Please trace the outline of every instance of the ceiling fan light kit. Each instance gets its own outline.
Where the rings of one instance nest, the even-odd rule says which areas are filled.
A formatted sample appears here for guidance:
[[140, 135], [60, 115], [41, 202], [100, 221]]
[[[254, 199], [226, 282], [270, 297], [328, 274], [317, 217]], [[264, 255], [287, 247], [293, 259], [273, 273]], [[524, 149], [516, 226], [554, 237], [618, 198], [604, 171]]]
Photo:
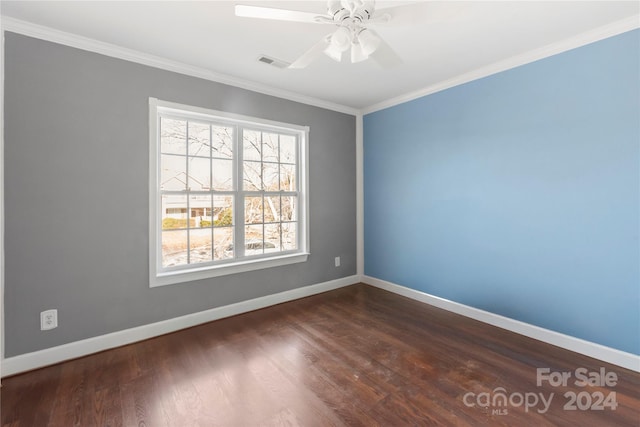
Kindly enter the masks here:
[[339, 27], [333, 34], [329, 36], [330, 40], [329, 44], [324, 51], [325, 54], [331, 58], [339, 62], [341, 61], [343, 52], [349, 49], [352, 43], [352, 37], [351, 33], [349, 29], [345, 27]]
[[389, 67], [399, 64], [401, 60], [389, 45], [385, 43], [374, 31], [368, 29], [367, 25], [390, 22], [391, 18], [389, 14], [374, 15], [375, 11], [375, 1], [355, 0], [328, 0], [327, 15], [318, 15], [306, 12], [240, 5], [236, 5], [236, 15], [244, 17], [281, 20], [321, 24], [330, 24], [339, 27], [335, 31], [327, 35], [291, 64], [288, 68], [304, 68], [323, 53], [337, 62], [341, 62], [345, 51], [350, 51], [350, 59], [353, 64], [372, 58], [380, 65], [384, 67]]
[[380, 44], [380, 38], [373, 34], [370, 30], [362, 29], [357, 36], [358, 43], [362, 48], [363, 52], [367, 57], [376, 51]]
[[352, 63], [356, 63], [361, 62], [367, 59], [368, 59], [368, 55], [364, 53], [361, 45], [354, 45], [351, 50], [351, 61]]

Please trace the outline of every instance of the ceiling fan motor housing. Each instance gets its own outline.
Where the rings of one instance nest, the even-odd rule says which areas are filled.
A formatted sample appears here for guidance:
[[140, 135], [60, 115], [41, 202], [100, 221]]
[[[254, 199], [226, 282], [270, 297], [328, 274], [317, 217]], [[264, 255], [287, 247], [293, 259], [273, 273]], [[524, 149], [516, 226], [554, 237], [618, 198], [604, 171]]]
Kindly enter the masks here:
[[353, 22], [360, 23], [365, 22], [372, 17], [374, 10], [374, 1], [354, 0], [328, 0], [328, 14], [333, 18], [334, 22], [339, 23], [345, 20], [349, 19]]

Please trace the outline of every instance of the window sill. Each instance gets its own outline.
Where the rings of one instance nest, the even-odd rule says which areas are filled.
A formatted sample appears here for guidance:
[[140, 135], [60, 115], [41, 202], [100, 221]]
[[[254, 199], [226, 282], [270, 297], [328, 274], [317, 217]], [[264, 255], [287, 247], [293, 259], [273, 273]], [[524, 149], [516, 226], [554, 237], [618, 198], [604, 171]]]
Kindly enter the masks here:
[[256, 259], [221, 265], [160, 273], [155, 276], [151, 275], [150, 282], [150, 287], [155, 287], [181, 283], [233, 274], [292, 264], [297, 263], [306, 262], [309, 254], [307, 253], [298, 253], [294, 254], [286, 255], [264, 259]]

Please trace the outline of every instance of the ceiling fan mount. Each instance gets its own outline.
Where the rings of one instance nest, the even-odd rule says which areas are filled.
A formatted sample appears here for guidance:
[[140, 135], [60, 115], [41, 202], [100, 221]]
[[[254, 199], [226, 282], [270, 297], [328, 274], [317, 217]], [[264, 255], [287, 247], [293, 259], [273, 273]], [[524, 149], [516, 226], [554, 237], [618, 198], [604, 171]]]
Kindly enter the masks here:
[[353, 23], [363, 23], [369, 20], [373, 15], [375, 9], [375, 5], [374, 1], [330, 0], [328, 2], [327, 13], [332, 19], [334, 23], [341, 23], [345, 21], [350, 21]]
[[325, 36], [317, 43], [291, 64], [288, 68], [304, 68], [323, 53], [336, 61], [341, 62], [344, 52], [350, 51], [350, 62], [355, 63], [371, 58], [384, 67], [390, 67], [398, 64], [402, 61], [389, 45], [373, 30], [367, 27], [371, 25], [384, 24], [391, 22], [391, 16], [387, 13], [375, 14], [375, 2], [371, 0], [327, 0], [327, 14], [321, 15], [306, 12], [242, 5], [236, 5], [235, 11], [237, 16], [255, 18], [314, 23], [319, 24], [331, 24], [338, 27], [335, 31]]

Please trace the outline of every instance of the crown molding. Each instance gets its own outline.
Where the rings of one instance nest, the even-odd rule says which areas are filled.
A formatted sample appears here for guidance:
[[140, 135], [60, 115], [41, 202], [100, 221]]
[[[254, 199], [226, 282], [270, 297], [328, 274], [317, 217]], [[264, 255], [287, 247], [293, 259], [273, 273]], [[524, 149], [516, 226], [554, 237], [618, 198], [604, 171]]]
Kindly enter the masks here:
[[1, 17], [2, 31], [9, 31], [104, 55], [161, 69], [208, 80], [288, 100], [352, 115], [367, 114], [394, 106], [523, 65], [623, 33], [640, 27], [640, 15], [635, 15], [558, 42], [518, 55], [506, 59], [418, 90], [414, 91], [359, 109], [283, 90], [273, 88], [265, 85], [178, 62], [104, 42], [5, 16]]
[[404, 103], [438, 92], [501, 72], [564, 52], [636, 29], [640, 27], [640, 15], [635, 15], [569, 38], [559, 42], [554, 43], [526, 52], [455, 77], [418, 90], [407, 93], [366, 107], [361, 110], [361, 114], [368, 114]]
[[171, 60], [131, 49], [43, 26], [6, 16], [1, 16], [0, 24], [3, 31], [8, 31], [108, 56], [152, 67], [203, 79], [240, 88], [263, 94], [351, 115], [357, 115], [360, 110], [350, 107], [284, 90], [277, 89], [269, 86], [202, 68]]
[[360, 109], [330, 102], [288, 91], [273, 88], [269, 86], [160, 57], [89, 38], [1, 15], [1, 23], [2, 31], [9, 31], [36, 38], [148, 66], [208, 80], [288, 100], [352, 115], [364, 115], [388, 108], [463, 84], [542, 59], [639, 28], [640, 28], [640, 15], [635, 15], [549, 45], [523, 53], [418, 90], [406, 93], [371, 105]]

